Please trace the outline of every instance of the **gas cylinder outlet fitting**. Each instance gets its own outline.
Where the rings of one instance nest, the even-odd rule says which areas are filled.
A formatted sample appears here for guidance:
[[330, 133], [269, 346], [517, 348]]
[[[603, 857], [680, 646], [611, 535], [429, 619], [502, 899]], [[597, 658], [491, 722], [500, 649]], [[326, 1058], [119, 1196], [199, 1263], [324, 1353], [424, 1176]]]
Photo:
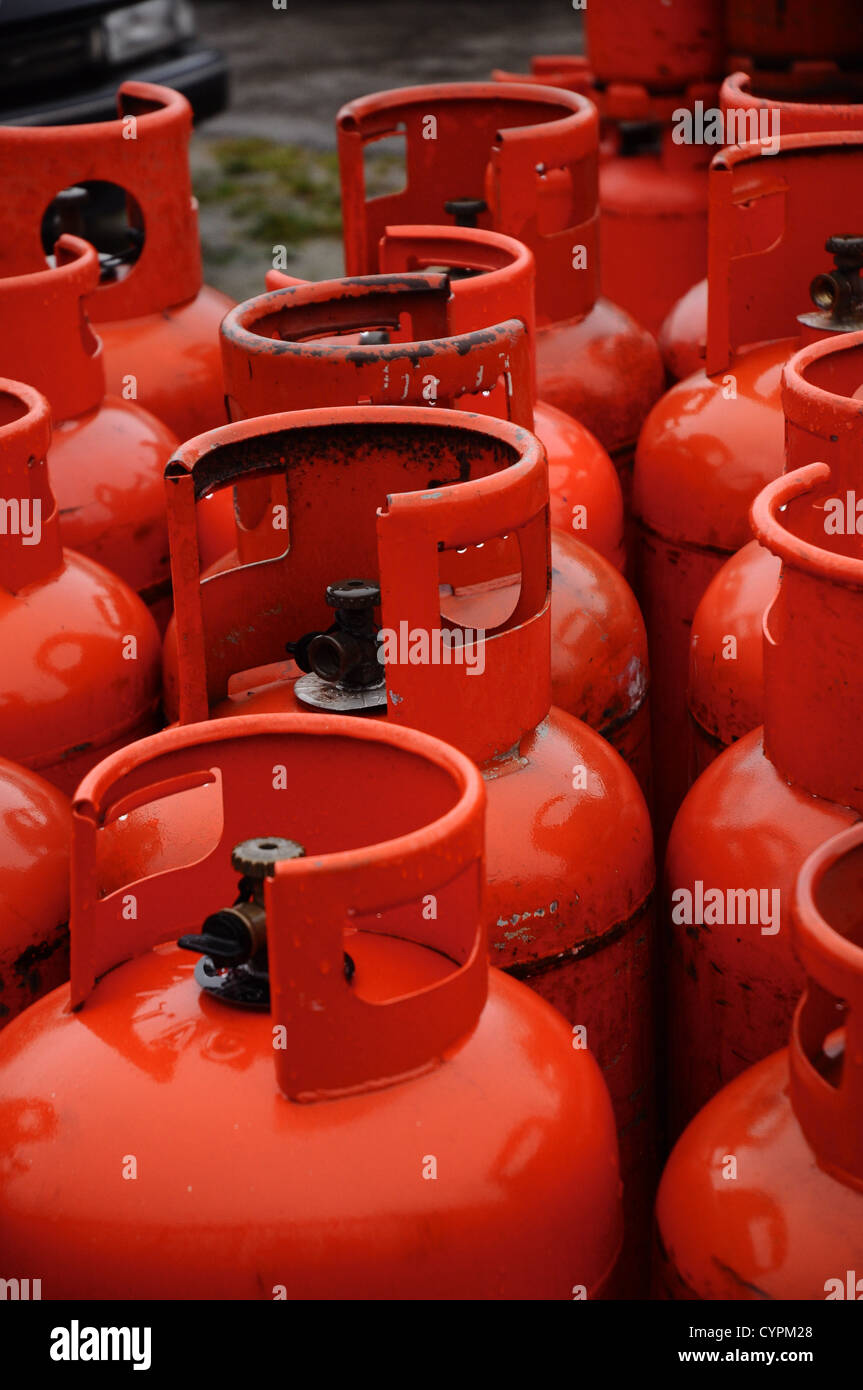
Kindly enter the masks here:
[[[96, 245], [104, 229], [99, 226], [99, 212], [87, 187], [74, 184], [58, 194], [46, 212], [43, 227], [43, 249], [49, 255], [57, 239], [64, 234], [78, 236]], [[118, 271], [121, 267], [134, 265], [140, 257], [144, 243], [144, 234], [141, 229], [126, 223], [121, 229], [108, 231], [108, 236], [112, 245], [111, 250], [97, 248], [100, 271], [100, 285], [116, 281]], [[126, 245], [117, 245], [121, 238]]]
[[245, 840], [234, 847], [231, 857], [232, 867], [240, 876], [235, 904], [208, 915], [199, 934], [185, 934], [178, 939], [178, 946], [203, 955], [195, 970], [196, 980], [201, 988], [229, 1003], [261, 1009], [269, 1007], [269, 985], [264, 888], [264, 878], [274, 875], [276, 863], [305, 856], [305, 849], [292, 840], [272, 836]]
[[[206, 918], [200, 934], [185, 934], [178, 939], [178, 946], [203, 955], [195, 970], [196, 981], [203, 990], [227, 1003], [249, 1008], [266, 1009], [270, 1006], [264, 879], [273, 876], [278, 862], [305, 857], [305, 849], [293, 840], [271, 836], [245, 840], [234, 847], [231, 857], [232, 867], [240, 876], [237, 901], [229, 908], [221, 909]], [[354, 959], [344, 952], [344, 976], [350, 984], [355, 971]]]
[[448, 200], [444, 204], [444, 210], [448, 216], [453, 217], [456, 226], [472, 228], [477, 228], [477, 220], [480, 215], [488, 211], [488, 205], [483, 198], [462, 197]]
[[815, 276], [810, 285], [810, 294], [816, 310], [799, 316], [799, 322], [825, 333], [840, 333], [860, 330], [863, 326], [863, 280], [860, 273], [863, 268], [863, 235], [836, 235], [826, 239], [825, 250], [834, 257], [835, 269]]
[[295, 642], [286, 644], [286, 649], [305, 675], [296, 682], [296, 695], [312, 707], [344, 712], [362, 711], [386, 705], [386, 692], [382, 665], [379, 659], [380, 641], [374, 610], [380, 606], [380, 588], [375, 582], [353, 578], [327, 585], [326, 602], [335, 612], [335, 621], [328, 630], [308, 633]]

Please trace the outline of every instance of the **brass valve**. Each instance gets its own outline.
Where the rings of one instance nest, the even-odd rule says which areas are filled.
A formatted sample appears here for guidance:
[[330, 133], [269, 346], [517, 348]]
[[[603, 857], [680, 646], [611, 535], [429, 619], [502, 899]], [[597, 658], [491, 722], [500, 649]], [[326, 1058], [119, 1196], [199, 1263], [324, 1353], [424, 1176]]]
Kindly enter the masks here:
[[[202, 956], [194, 972], [201, 989], [227, 1003], [260, 1010], [268, 1008], [270, 1002], [266, 920], [264, 892], [265, 879], [274, 875], [276, 864], [305, 856], [305, 849], [295, 841], [275, 836], [247, 839], [233, 847], [231, 865], [240, 876], [238, 898], [232, 906], [218, 910], [207, 917], [200, 933], [181, 935], [177, 945]], [[344, 976], [350, 984], [356, 971], [352, 958], [344, 952]]]
[[829, 238], [824, 247], [834, 258], [834, 270], [815, 275], [810, 285], [810, 295], [817, 312], [800, 316], [800, 321], [825, 332], [845, 332], [863, 329], [863, 280], [860, 273], [863, 268], [863, 235], [837, 235]]
[[273, 875], [278, 862], [305, 856], [305, 850], [296, 842], [278, 837], [262, 837], [244, 841], [234, 847], [231, 858], [233, 868], [241, 875], [237, 900], [231, 907], [218, 910], [207, 918], [200, 934], [186, 934], [179, 939], [178, 946], [207, 956], [217, 968], [222, 969], [252, 961], [266, 969], [266, 918], [264, 902], [264, 879]]

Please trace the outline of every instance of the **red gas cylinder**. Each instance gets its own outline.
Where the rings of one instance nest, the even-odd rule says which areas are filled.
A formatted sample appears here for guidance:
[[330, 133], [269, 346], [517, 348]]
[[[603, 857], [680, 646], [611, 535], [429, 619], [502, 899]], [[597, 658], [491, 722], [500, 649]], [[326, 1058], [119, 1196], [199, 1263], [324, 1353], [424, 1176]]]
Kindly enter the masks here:
[[3, 187], [5, 232], [0, 229], [0, 275], [20, 275], [44, 268], [43, 218], [47, 225], [49, 245], [59, 232], [72, 232], [103, 246], [98, 218], [107, 183], [125, 190], [127, 225], [101, 258], [101, 283], [86, 307], [103, 341], [108, 391], [138, 401], [184, 439], [225, 421], [218, 344], [218, 323], [233, 301], [203, 285], [196, 202], [192, 194], [188, 155], [193, 112], [186, 98], [174, 90], [141, 82], [125, 82], [118, 92], [118, 120], [65, 126], [0, 127], [0, 181]]
[[663, 1177], [657, 1200], [656, 1296], [684, 1300], [859, 1300], [863, 1291], [863, 1131], [863, 934], [863, 828], [856, 826], [833, 837], [809, 856], [798, 877], [793, 908], [793, 945], [804, 971], [805, 991], [792, 1021], [789, 1046], [748, 1070], [707, 1105], [676, 1144]]
[[585, 59], [559, 60], [534, 57], [529, 75], [495, 70], [496, 82], [536, 82], [589, 96], [600, 110], [599, 175], [601, 292], [620, 304], [642, 325], [656, 334], [678, 297], [707, 266], [708, 171], [711, 152], [697, 140], [681, 138], [698, 118], [698, 107], [716, 106], [716, 85], [692, 84], [674, 96], [653, 93], [642, 87], [619, 83], [600, 89]]
[[[606, 1071], [622, 1139], [621, 1157], [633, 1254], [642, 1260], [651, 1209], [655, 1136], [651, 1015], [651, 832], [646, 807], [633, 775], [613, 749], [585, 724], [551, 706], [548, 487], [543, 451], [535, 437], [505, 421], [453, 411], [371, 406], [312, 411], [243, 421], [192, 441], [178, 452], [168, 470], [176, 619], [166, 638], [166, 700], [184, 723], [251, 712], [266, 714], [309, 707], [378, 716], [446, 738], [480, 763], [489, 792], [486, 920], [492, 961], [529, 983], [564, 1014]], [[238, 554], [233, 567], [201, 577], [195, 511], [212, 488], [236, 486]], [[520, 588], [498, 586], [500, 551], [521, 574]], [[267, 533], [271, 559], [258, 559]], [[284, 660], [287, 641], [297, 664]]]
[[[226, 315], [222, 330], [225, 391], [232, 420], [301, 408], [306, 401], [320, 406], [397, 404], [477, 407], [529, 429], [532, 425], [529, 342], [521, 318], [494, 323], [492, 304], [474, 315], [484, 326], [475, 332], [454, 332], [461, 319], [447, 274], [414, 272], [298, 285], [248, 300]], [[649, 726], [646, 640], [640, 612], [625, 579], [575, 536], [552, 531], [552, 700], [596, 728], [631, 762], [645, 790], [649, 784]], [[516, 585], [511, 556], [503, 552], [496, 571], [499, 585]], [[209, 506], [202, 509], [199, 533], [210, 550]], [[482, 576], [464, 573], [453, 602], [463, 601], [465, 589]], [[483, 292], [489, 276], [462, 282]], [[234, 544], [233, 536], [222, 545], [222, 554]], [[337, 334], [352, 331], [348, 343]], [[260, 558], [273, 553], [265, 544]], [[356, 343], [356, 329], [365, 330]]]
[[[653, 333], [658, 331], [670, 307], [707, 268], [707, 173], [711, 151], [697, 135], [700, 111], [717, 106], [717, 84], [724, 72], [721, 0], [700, 0], [670, 7], [666, 0], [615, 0], [615, 4], [592, 3], [585, 12], [587, 58], [542, 57], [531, 60], [532, 80], [582, 93], [595, 101], [601, 115], [599, 177], [601, 290]], [[509, 80], [512, 75], [497, 71], [496, 80]]]
[[[438, 223], [449, 216], [516, 237], [530, 247], [536, 260], [537, 367], [539, 397], [573, 415], [594, 433], [615, 460], [627, 502], [635, 440], [644, 417], [663, 387], [662, 366], [654, 339], [619, 308], [599, 296], [598, 115], [591, 102], [576, 93], [531, 85], [488, 82], [443, 84], [384, 92], [348, 103], [338, 114], [337, 131], [341, 166], [346, 270], [352, 275], [378, 272], [378, 241], [389, 224]], [[368, 144], [397, 134], [405, 138], [408, 185], [402, 191], [368, 199], [365, 190], [364, 154]]]
[[717, 84], [724, 70], [721, 0], [700, 0], [670, 7], [665, 0], [618, 0], [613, 4], [591, 4], [585, 12], [587, 58], [596, 80], [596, 95], [603, 121], [603, 141], [608, 154], [600, 169], [602, 291], [655, 334], [671, 306], [707, 268], [707, 172], [712, 151], [696, 137], [698, 110], [716, 106]]
[[725, 750], [694, 784], [677, 815], [669, 841], [666, 875], [672, 943], [669, 982], [672, 1125], [675, 1134], [724, 1082], [775, 1049], [786, 1034], [803, 979], [790, 942], [789, 913], [795, 878], [809, 853], [862, 814], [860, 766], [863, 753], [863, 560], [859, 535], [825, 535], [824, 511], [837, 483], [826, 463], [812, 463], [781, 476], [762, 490], [751, 509], [755, 535], [781, 562], [780, 583], [764, 621], [764, 725]]
[[708, 285], [706, 277], [692, 285], [672, 306], [658, 331], [658, 340], [666, 370], [672, 380], [679, 381], [703, 369], [706, 353], [707, 318], [708, 314]]
[[49, 464], [58, 505], [62, 542], [105, 566], [135, 589], [163, 625], [170, 614], [170, 580], [163, 473], [177, 440], [162, 422], [134, 402], [105, 394], [105, 378], [100, 341], [89, 326], [82, 303], [98, 285], [98, 259], [95, 250], [80, 239], [65, 235], [56, 243], [56, 266], [30, 275], [0, 278], [0, 374], [22, 379], [48, 397], [54, 426]]
[[492, 80], [499, 82], [557, 87], [595, 99], [596, 85], [595, 76], [586, 57], [578, 54], [554, 54], [550, 55], [533, 55], [529, 61], [529, 71], [525, 73], [497, 68], [492, 70]]
[[[768, 146], [778, 136], [814, 131], [863, 130], [863, 74], [842, 72], [833, 63], [803, 65], [785, 72], [735, 73], [725, 79], [719, 96], [726, 145], [762, 142]], [[672, 308], [661, 328], [659, 340], [667, 370], [677, 380], [703, 368], [706, 349], [707, 317], [707, 279], [695, 283]]]
[[[106, 761], [81, 785], [75, 804], [71, 983], [42, 1000], [4, 1032], [1, 1141], [10, 1158], [0, 1227], [5, 1271], [38, 1267], [45, 1299], [568, 1299], [601, 1297], [621, 1241], [620, 1187], [612, 1113], [599, 1069], [557, 1013], [530, 991], [487, 965], [482, 942], [483, 785], [469, 759], [433, 738], [384, 724], [308, 715], [253, 718], [165, 731]], [[97, 1119], [107, 1112], [122, 1144], [105, 1146]], [[87, 1259], [79, 1259], [81, 1230], [88, 1231]], [[135, 1231], [133, 1261], [122, 1232]]]
[[43, 994], [68, 979], [69, 855], [72, 830], [70, 804], [64, 795], [40, 777], [10, 761], [0, 757], [0, 995], [0, 1029]]
[[0, 483], [2, 487], [3, 525], [0, 529], [0, 647], [5, 654], [0, 679], [0, 754], [38, 772], [54, 785], [71, 792], [83, 774], [108, 752], [157, 728], [160, 682], [160, 643], [154, 620], [136, 595], [120, 580], [87, 557], [61, 548], [59, 517], [45, 462], [52, 436], [47, 401], [30, 387], [0, 378]]
[[[533, 402], [533, 428], [545, 447], [549, 464], [552, 526], [574, 533], [620, 569], [624, 563], [622, 495], [617, 473], [605, 449], [587, 429], [567, 413], [535, 398], [535, 263], [531, 250], [513, 238], [470, 227], [388, 227], [380, 240], [377, 259], [381, 273], [390, 276], [442, 268], [450, 272], [449, 333], [476, 333], [504, 320], [518, 318], [524, 323], [530, 352], [529, 388]], [[489, 396], [473, 394], [470, 409], [501, 415], [500, 392]], [[286, 288], [304, 283], [276, 269], [266, 275], [268, 289]], [[343, 335], [342, 342], [355, 340]], [[278, 407], [290, 408], [288, 401]]]
[[849, 67], [863, 63], [863, 37], [858, 0], [828, 0], [815, 7], [808, 0], [725, 0], [725, 23], [727, 50], [741, 67], [771, 69], [798, 61], [805, 62], [838, 60]]
[[688, 782], [686, 685], [691, 624], [699, 600], [724, 560], [749, 540], [748, 509], [760, 486], [782, 471], [784, 459], [780, 382], [782, 365], [801, 344], [799, 314], [805, 308], [813, 275], [827, 268], [826, 239], [843, 228], [863, 220], [863, 133], [845, 133], [782, 136], [780, 151], [770, 157], [753, 146], [733, 147], [716, 157], [711, 172], [710, 269], [711, 297], [706, 368], [674, 386], [651, 412], [640, 438], [635, 473], [634, 508], [641, 527], [636, 587], [647, 624], [652, 673], [653, 763], [656, 786], [657, 840], [662, 845]]
[[[694, 753], [692, 764], [697, 775], [722, 749], [763, 722], [763, 621], [779, 580], [780, 559], [753, 541], [730, 558], [716, 574], [700, 603], [693, 620], [688, 697]], [[786, 423], [786, 471], [818, 460], [831, 465], [832, 504], [813, 519], [822, 522], [820, 544], [830, 547], [830, 536], [853, 529], [857, 522], [855, 489], [863, 477], [860, 461], [863, 456], [863, 334], [841, 333], [797, 352], [783, 370], [782, 400]], [[863, 287], [860, 280], [863, 238], [839, 238], [857, 263], [852, 273], [836, 271], [836, 288], [845, 295], [849, 317], [858, 311], [863, 325]], [[818, 277], [822, 289], [828, 277]]]
[[696, 138], [700, 110], [716, 107], [716, 83], [691, 83], [675, 94], [657, 93], [646, 87], [616, 81], [600, 94], [605, 154], [599, 170], [601, 283], [602, 293], [618, 303], [652, 334], [658, 333], [671, 306], [707, 268], [708, 170], [713, 150]]
[[587, 56], [590, 67], [601, 85], [624, 83], [646, 87], [654, 92], [679, 91], [685, 84], [722, 76], [724, 50], [721, 0], [689, 0], [683, 5], [671, 5], [665, 0], [600, 0], [586, 5], [584, 17]]

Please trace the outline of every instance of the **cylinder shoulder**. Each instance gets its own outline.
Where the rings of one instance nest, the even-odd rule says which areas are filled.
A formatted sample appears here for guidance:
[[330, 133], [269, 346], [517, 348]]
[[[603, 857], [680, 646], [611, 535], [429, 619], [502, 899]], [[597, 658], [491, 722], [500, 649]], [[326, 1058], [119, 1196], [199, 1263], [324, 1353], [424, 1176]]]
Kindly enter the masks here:
[[[157, 1285], [173, 1290], [190, 1280], [180, 1297], [211, 1296], [219, 1283], [238, 1297], [272, 1297], [271, 1286], [286, 1284], [289, 1296], [335, 1296], [410, 1297], [441, 1283], [448, 1262], [450, 1296], [524, 1296], [531, 1277], [517, 1266], [543, 1251], [542, 1296], [567, 1298], [574, 1282], [597, 1283], [616, 1255], [618, 1180], [609, 1099], [592, 1058], [573, 1049], [569, 1029], [547, 1004], [493, 971], [488, 1002], [475, 1029], [424, 1075], [374, 1091], [299, 1106], [276, 1093], [270, 1015], [230, 1010], [201, 998], [186, 954], [164, 946], [106, 976], [81, 1015], [68, 1015], [65, 990], [57, 991], [12, 1025], [0, 1044], [9, 1129], [3, 1143], [17, 1158], [6, 1205], [6, 1228], [12, 1248], [52, 1187], [53, 1262], [82, 1220], [95, 1232], [85, 1272], [55, 1276], [95, 1289], [118, 1257], [105, 1228], [135, 1226], [137, 1258], [129, 1296]], [[126, 1184], [88, 1119], [107, 1113], [138, 1163], [139, 1181]], [[469, 1253], [481, 1231], [482, 1267]], [[368, 1249], [380, 1252], [369, 1268]]]
[[761, 724], [763, 708], [763, 619], [779, 582], [781, 561], [754, 541], [730, 557], [715, 576], [696, 610], [691, 633], [688, 696], [691, 714], [708, 734], [727, 744]]
[[537, 361], [539, 393], [543, 399], [573, 415], [587, 427], [611, 453], [632, 447], [647, 413], [662, 392], [664, 372], [656, 340], [619, 307], [601, 298], [584, 318], [549, 325], [537, 332]]
[[55, 930], [69, 919], [69, 853], [72, 829], [70, 800], [39, 776], [4, 758], [0, 758], [0, 1024], [11, 1001], [39, 969], [40, 957]]
[[806, 854], [832, 834], [857, 820], [856, 813], [789, 784], [764, 753], [762, 728], [751, 731], [721, 753], [691, 787], [675, 819], [668, 845], [667, 876], [672, 883], [685, 882], [693, 875], [711, 883], [747, 886], [746, 874], [756, 870], [760, 882], [787, 884], [789, 899], [794, 876]]
[[693, 1120], [674, 1148], [660, 1186], [657, 1202], [657, 1223], [663, 1260], [697, 1297], [711, 1300], [826, 1299], [850, 1269], [863, 1273], [863, 1194], [839, 1182], [820, 1167], [795, 1118], [788, 1096], [787, 1052], [781, 1050], [751, 1068], [720, 1092]]
[[791, 339], [743, 350], [733, 358], [727, 371], [711, 377], [701, 370], [672, 386], [650, 412], [640, 436], [636, 455], [633, 502], [642, 523], [662, 536], [694, 545], [732, 551], [751, 540], [748, 512], [751, 502], [763, 486], [781, 473], [784, 466], [784, 424], [780, 396], [782, 367], [795, 346]]
[[707, 279], [703, 279], [691, 287], [672, 307], [663, 323], [658, 336], [658, 341], [665, 365], [672, 377], [679, 380], [703, 369], [706, 346], [708, 288]]
[[154, 620], [142, 601], [123, 581], [87, 557], [64, 550], [62, 568], [45, 583], [33, 585], [13, 596], [4, 593], [0, 607], [0, 631], [17, 658], [4, 673], [0, 698], [3, 721], [4, 753], [28, 761], [50, 746], [60, 757], [64, 739], [79, 746], [94, 738], [105, 743], [109, 732], [125, 727], [157, 702], [160, 685], [160, 641]]
[[631, 588], [621, 573], [592, 547], [570, 536], [556, 531], [552, 541], [552, 655], [553, 697], [556, 703], [603, 732], [612, 729], [639, 709], [647, 697], [649, 674], [647, 639], [643, 617]]

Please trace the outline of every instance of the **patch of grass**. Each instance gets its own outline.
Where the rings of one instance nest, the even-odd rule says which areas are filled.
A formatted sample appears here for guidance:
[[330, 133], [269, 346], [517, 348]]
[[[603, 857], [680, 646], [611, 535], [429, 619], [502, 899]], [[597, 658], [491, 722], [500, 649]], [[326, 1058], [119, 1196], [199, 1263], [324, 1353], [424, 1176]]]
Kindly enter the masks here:
[[233, 263], [239, 254], [240, 248], [233, 245], [214, 245], [202, 239], [202, 254], [206, 262], [212, 266], [221, 266]]
[[[238, 234], [269, 252], [274, 245], [285, 245], [289, 250], [314, 237], [338, 237], [341, 233], [340, 185], [337, 153], [310, 150], [294, 145], [282, 145], [261, 136], [216, 141], [209, 147], [215, 168], [202, 171], [196, 179], [196, 194], [202, 205], [220, 205], [238, 225]], [[368, 192], [372, 197], [401, 186], [404, 164], [394, 155], [380, 153], [367, 161]]]

